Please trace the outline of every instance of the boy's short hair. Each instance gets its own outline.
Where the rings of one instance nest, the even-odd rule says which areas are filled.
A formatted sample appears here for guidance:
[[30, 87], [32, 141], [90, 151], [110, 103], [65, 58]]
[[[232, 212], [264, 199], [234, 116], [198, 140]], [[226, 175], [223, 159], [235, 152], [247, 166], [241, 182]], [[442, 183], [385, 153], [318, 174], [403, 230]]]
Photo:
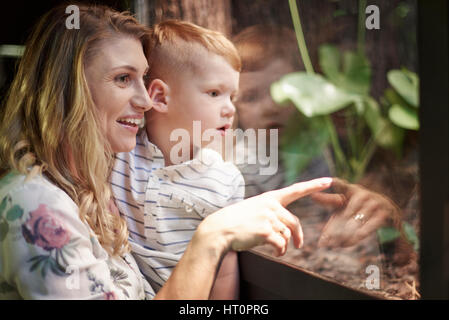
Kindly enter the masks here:
[[152, 42], [148, 59], [150, 68], [149, 72], [151, 80], [156, 78], [164, 80], [168, 77], [175, 76], [177, 72], [182, 72], [186, 70], [190, 70], [195, 71], [201, 64], [202, 60], [198, 60], [198, 57], [202, 51], [212, 53], [222, 57], [239, 73], [241, 69], [241, 61], [237, 50], [231, 41], [225, 37], [222, 33], [201, 27], [190, 22], [171, 19], [157, 24], [153, 27]]
[[303, 65], [300, 56], [295, 34], [293, 30], [284, 26], [270, 25], [254, 25], [246, 28], [233, 37], [233, 41], [240, 55], [242, 63], [242, 68], [241, 72], [247, 72], [256, 71], [262, 69], [275, 59], [282, 59], [292, 66], [296, 70], [303, 69]]

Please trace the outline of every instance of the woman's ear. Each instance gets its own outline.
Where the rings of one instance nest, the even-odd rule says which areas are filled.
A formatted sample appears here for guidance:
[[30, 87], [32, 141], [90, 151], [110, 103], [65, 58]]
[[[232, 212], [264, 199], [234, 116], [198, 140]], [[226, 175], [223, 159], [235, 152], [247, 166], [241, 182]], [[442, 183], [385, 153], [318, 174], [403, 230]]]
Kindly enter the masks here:
[[167, 84], [163, 81], [159, 79], [154, 79], [150, 84], [148, 88], [149, 97], [152, 101], [152, 109], [158, 112], [164, 113], [168, 112], [169, 92], [169, 88]]

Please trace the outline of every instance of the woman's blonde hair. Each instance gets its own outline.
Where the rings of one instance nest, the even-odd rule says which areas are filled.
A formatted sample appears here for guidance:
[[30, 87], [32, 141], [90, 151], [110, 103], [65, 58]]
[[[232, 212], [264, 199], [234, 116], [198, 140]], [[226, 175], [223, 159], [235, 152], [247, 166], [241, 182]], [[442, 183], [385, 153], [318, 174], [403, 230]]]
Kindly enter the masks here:
[[15, 170], [24, 174], [29, 178], [40, 172], [69, 195], [79, 207], [80, 218], [88, 223], [99, 239], [104, 248], [112, 255], [118, 255], [129, 251], [128, 232], [125, 221], [117, 214], [112, 213], [109, 204], [112, 195], [108, 181], [113, 159], [113, 153], [101, 129], [99, 118], [89, 90], [84, 71], [85, 67], [97, 53], [102, 42], [112, 38], [131, 37], [140, 40], [146, 55], [149, 44], [149, 31], [145, 26], [141, 25], [128, 13], [120, 13], [104, 6], [88, 6], [79, 4], [80, 29], [67, 29], [66, 24], [67, 15], [65, 6], [56, 7], [42, 17], [26, 43], [26, 48], [7, 96], [5, 105], [0, 116], [0, 159], [1, 171]]

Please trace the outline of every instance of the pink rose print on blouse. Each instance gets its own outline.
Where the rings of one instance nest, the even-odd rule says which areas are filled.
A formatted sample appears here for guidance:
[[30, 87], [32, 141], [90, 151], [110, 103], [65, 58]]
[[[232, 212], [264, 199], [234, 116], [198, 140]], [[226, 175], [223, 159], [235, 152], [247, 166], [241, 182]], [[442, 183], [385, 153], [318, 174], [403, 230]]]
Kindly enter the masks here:
[[48, 251], [55, 249], [60, 249], [70, 241], [70, 232], [66, 229], [64, 225], [57, 217], [56, 212], [49, 208], [45, 204], [41, 204], [36, 210], [30, 212], [30, 217], [22, 226], [22, 232], [25, 239], [28, 243], [35, 244]]

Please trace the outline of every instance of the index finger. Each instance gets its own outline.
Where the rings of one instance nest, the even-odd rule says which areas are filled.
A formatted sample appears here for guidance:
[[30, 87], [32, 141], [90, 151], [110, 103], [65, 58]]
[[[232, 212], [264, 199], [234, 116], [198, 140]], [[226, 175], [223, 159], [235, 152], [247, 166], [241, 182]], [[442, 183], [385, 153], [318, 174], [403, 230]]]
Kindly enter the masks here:
[[328, 188], [332, 185], [333, 179], [329, 177], [320, 178], [304, 182], [300, 182], [278, 190], [270, 191], [268, 192], [278, 200], [281, 205], [285, 207], [292, 202], [300, 198], [308, 195], [315, 192], [321, 191]]

